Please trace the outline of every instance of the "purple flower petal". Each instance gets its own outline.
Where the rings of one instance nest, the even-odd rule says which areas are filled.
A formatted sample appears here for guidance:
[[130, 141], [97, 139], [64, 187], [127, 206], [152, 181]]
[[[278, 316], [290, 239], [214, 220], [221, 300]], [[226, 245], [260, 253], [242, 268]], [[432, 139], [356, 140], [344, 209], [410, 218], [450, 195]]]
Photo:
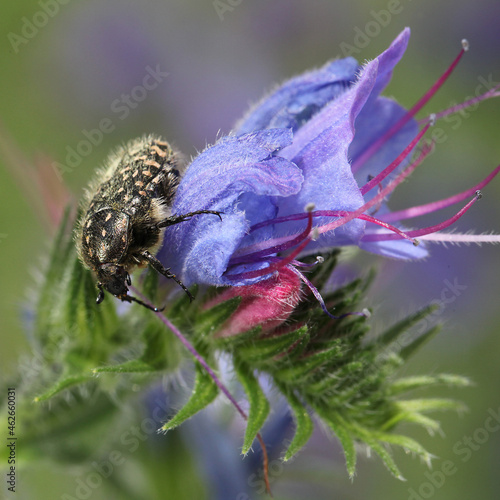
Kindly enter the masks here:
[[327, 63], [322, 68], [305, 73], [289, 80], [256, 105], [236, 127], [236, 133], [246, 133], [267, 128], [291, 128], [295, 131], [327, 103], [341, 94], [351, 85], [355, 78], [359, 66], [356, 60], [352, 58], [348, 58]]
[[[279, 202], [279, 216], [300, 212], [307, 203], [314, 203], [316, 210], [354, 210], [362, 206], [365, 201], [352, 174], [348, 153], [349, 148], [355, 137], [355, 123], [358, 124], [358, 114], [362, 117], [366, 105], [371, 112], [385, 108], [390, 119], [383, 119], [382, 123], [387, 126], [392, 124], [401, 108], [391, 101], [376, 99], [378, 92], [385, 87], [395, 65], [401, 58], [408, 42], [409, 30], [405, 30], [384, 53], [366, 65], [355, 84], [326, 106], [301, 128], [297, 132], [291, 145], [283, 149], [279, 154], [291, 160], [304, 171], [304, 183], [300, 192]], [[356, 244], [363, 233], [366, 224], [359, 220], [354, 220], [332, 232], [322, 235], [318, 241], [307, 247], [307, 252], [313, 252], [318, 249], [349, 244]], [[391, 140], [381, 152], [382, 161], [389, 157], [395, 158], [408, 143], [401, 145], [401, 141], [408, 137], [408, 129], [413, 129], [409, 124], [393, 143]], [[377, 119], [375, 114], [367, 113], [361, 121], [361, 130], [365, 131], [367, 122]], [[366, 131], [357, 144], [363, 145], [363, 140], [374, 140]], [[293, 229], [293, 224], [288, 224], [281, 231], [289, 231]], [[391, 162], [377, 164], [381, 170]], [[319, 224], [327, 223], [325, 219], [314, 221]]]
[[[348, 151], [352, 163], [377, 139], [390, 129], [400, 118], [406, 114], [406, 110], [398, 104], [390, 99], [383, 97], [378, 97], [377, 99], [367, 104], [359, 114], [355, 123], [356, 133]], [[374, 177], [394, 160], [416, 136], [418, 132], [418, 124], [412, 119], [374, 154], [369, 160], [365, 162], [354, 175], [360, 186], [366, 183], [370, 176]], [[407, 158], [391, 175], [382, 182], [383, 187], [402, 170], [408, 162]], [[371, 191], [365, 194], [365, 201], [369, 200], [376, 190]]]
[[385, 51], [376, 58], [379, 64], [377, 79], [377, 81], [373, 89], [373, 97], [379, 95], [387, 85], [392, 77], [392, 73], [394, 68], [403, 56], [407, 48], [410, 36], [410, 28], [405, 28], [394, 40], [386, 51]]
[[[391, 78], [393, 70], [405, 51], [410, 33], [406, 28], [383, 53], [361, 69], [352, 58], [329, 63], [321, 68], [293, 78], [279, 87], [249, 112], [236, 130], [243, 135], [225, 137], [199, 155], [189, 167], [179, 187], [172, 213], [179, 214], [206, 209], [224, 211], [223, 222], [211, 214], [197, 215], [190, 221], [167, 228], [162, 258], [188, 285], [194, 283], [244, 285], [263, 278], [252, 272], [276, 261], [276, 248], [287, 248], [296, 243], [280, 246], [284, 236], [291, 235], [293, 242], [305, 228], [305, 221], [291, 216], [286, 222], [273, 220], [302, 213], [306, 205], [314, 204], [316, 210], [351, 212], [359, 210], [378, 190], [368, 191], [364, 197], [359, 189], [370, 176], [375, 176], [389, 165], [418, 134], [417, 122], [411, 120], [390, 138], [384, 135], [407, 112], [394, 101], [379, 96]], [[385, 230], [359, 219], [353, 219], [331, 230], [323, 233], [306, 247], [305, 254], [353, 243], [368, 251], [400, 259], [415, 259], [425, 257], [428, 253], [423, 246], [417, 247], [405, 240], [368, 241], [364, 236]], [[383, 136], [385, 143], [353, 175], [352, 164]], [[231, 259], [239, 250], [246, 258], [233, 260], [229, 278], [224, 275]], [[388, 213], [387, 206], [381, 197], [376, 208], [378, 214]], [[332, 223], [332, 217], [314, 218], [314, 225]], [[254, 230], [250, 228], [263, 221], [272, 221]], [[385, 187], [390, 182], [388, 178], [381, 181]]]
[[[290, 143], [293, 137], [289, 129], [271, 129], [235, 137], [225, 137], [199, 155], [190, 165], [179, 187], [173, 206], [173, 214], [184, 214], [196, 210], [210, 209], [224, 212], [222, 223], [216, 216], [208, 214], [197, 215], [191, 220], [167, 228], [164, 247], [159, 257], [180, 275], [187, 285], [194, 283], [224, 284], [222, 275], [232, 254], [237, 248], [251, 225], [274, 215], [276, 211], [274, 197], [288, 196], [299, 191], [303, 180], [300, 170], [290, 161], [272, 154]], [[251, 209], [246, 212], [247, 203]]]

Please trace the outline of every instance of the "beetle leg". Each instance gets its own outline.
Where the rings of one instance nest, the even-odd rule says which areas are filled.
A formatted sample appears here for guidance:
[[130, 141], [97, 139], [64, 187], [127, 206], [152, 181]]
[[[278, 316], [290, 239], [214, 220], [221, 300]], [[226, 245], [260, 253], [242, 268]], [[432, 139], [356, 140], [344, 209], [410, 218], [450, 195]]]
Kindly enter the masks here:
[[148, 304], [133, 296], [127, 295], [123, 295], [118, 297], [120, 300], [128, 302], [135, 302], [153, 311], [154, 312], [162, 312], [165, 307], [159, 309], [156, 307]]
[[143, 251], [140, 255], [150, 264], [153, 269], [167, 278], [172, 279], [183, 289], [190, 299], [190, 301], [194, 300], [194, 297], [180, 280], [172, 273], [171, 273], [169, 268], [165, 268], [159, 260], [155, 257], [148, 251]]
[[161, 228], [180, 223], [186, 221], [190, 220], [192, 216], [202, 214], [212, 214], [217, 215], [220, 219], [222, 221], [221, 215], [223, 212], [207, 210], [200, 210], [181, 215], [177, 215], [171, 216], [155, 224], [156, 228]]

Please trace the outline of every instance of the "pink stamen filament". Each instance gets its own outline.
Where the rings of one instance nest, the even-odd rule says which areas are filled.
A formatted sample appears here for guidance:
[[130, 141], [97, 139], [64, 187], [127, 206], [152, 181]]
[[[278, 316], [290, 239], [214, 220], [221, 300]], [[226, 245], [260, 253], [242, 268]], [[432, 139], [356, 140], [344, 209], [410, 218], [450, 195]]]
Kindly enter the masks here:
[[261, 251], [267, 254], [267, 250], [270, 244], [275, 246], [285, 244], [291, 240], [296, 238], [296, 235], [288, 236], [285, 236], [274, 238], [270, 240], [266, 240], [250, 245], [241, 248], [234, 252], [233, 256], [230, 260], [230, 265], [233, 265], [234, 262], [239, 262], [235, 259], [243, 258], [241, 262], [247, 262], [245, 257], [254, 251], [257, 253]]
[[[292, 260], [288, 265], [292, 266], [310, 268], [315, 266], [324, 261], [324, 259], [322, 260], [316, 260], [315, 262], [311, 263], [305, 263], [301, 261], [296, 260]], [[281, 262], [283, 258], [276, 256], [269, 256], [264, 259], [262, 259], [262, 262]]]
[[351, 312], [343, 314], [339, 316], [335, 316], [329, 312], [323, 299], [320, 293], [317, 288], [313, 285], [311, 281], [306, 278], [304, 274], [297, 269], [291, 265], [287, 265], [287, 268], [293, 272], [303, 281], [313, 294], [319, 303], [322, 309], [327, 315], [333, 319], [341, 319], [348, 316], [354, 315], [363, 316], [367, 316], [367, 314], [360, 312]]
[[[341, 217], [337, 221], [318, 227], [320, 234], [334, 229], [356, 218], [368, 221], [382, 226], [396, 233], [402, 238], [411, 239], [404, 232], [393, 226], [389, 225], [385, 222], [363, 213], [370, 208], [378, 204], [421, 163], [431, 150], [430, 146], [426, 145], [422, 150], [418, 158], [402, 172], [385, 188], [380, 190], [378, 194], [364, 205], [354, 212], [340, 211], [315, 211], [313, 216], [330, 216]], [[230, 260], [229, 266], [232, 267], [240, 263], [255, 262], [262, 257], [285, 250], [294, 246], [309, 234], [312, 226], [312, 212], [301, 214], [295, 214], [261, 222], [251, 227], [251, 232], [267, 225], [303, 219], [308, 216], [308, 225], [304, 231], [296, 236], [270, 240], [246, 247], [239, 250], [235, 257]], [[271, 273], [283, 266], [283, 260], [263, 269], [235, 274], [225, 276], [234, 279], [247, 279], [261, 276]], [[406, 148], [395, 161], [406, 156], [411, 149]], [[416, 138], [418, 142], [429, 126], [428, 124]], [[418, 241], [412, 240], [413, 244], [417, 245]], [[297, 256], [298, 252], [294, 251], [292, 255]], [[289, 255], [287, 262], [288, 263], [292, 260]], [[252, 253], [253, 248], [258, 250]], [[305, 244], [300, 246], [304, 248]]]
[[315, 262], [310, 263], [306, 263], [301, 261], [295, 260], [294, 260], [288, 265], [299, 267], [311, 268], [316, 266], [324, 262], [324, 258], [321, 256], [317, 256]]
[[365, 185], [360, 188], [361, 193], [363, 196], [369, 191], [379, 184], [399, 166], [402, 162], [410, 153], [422, 138], [432, 124], [429, 121], [423, 128], [403, 151], [392, 163], [376, 176], [369, 180]]
[[[366, 234], [362, 241], [372, 241], [386, 239], [411, 239], [415, 245], [419, 242], [413, 238], [420, 235], [424, 236], [449, 226], [464, 214], [478, 198], [477, 196], [453, 217], [440, 224], [418, 230], [404, 232], [386, 222], [400, 220], [435, 211], [462, 200], [489, 183], [500, 170], [500, 165], [482, 182], [470, 189], [444, 200], [383, 215], [380, 220], [363, 213], [375, 206], [380, 206], [386, 196], [390, 193], [421, 164], [423, 160], [431, 151], [431, 146], [425, 145], [418, 158], [402, 172], [385, 188], [381, 188], [381, 182], [393, 172], [411, 152], [437, 117], [445, 116], [485, 99], [499, 95], [500, 84], [482, 95], [471, 99], [461, 104], [425, 119], [425, 126], [405, 149], [390, 165], [379, 174], [368, 181], [360, 190], [363, 195], [375, 187], [379, 186], [379, 193], [368, 202], [354, 212], [342, 211], [315, 211], [313, 216], [341, 217], [335, 221], [316, 228], [316, 233], [321, 234], [330, 231], [355, 219], [361, 219], [384, 227], [394, 234]], [[241, 248], [230, 262], [231, 266], [247, 262], [274, 262], [265, 269], [227, 276], [235, 277], [255, 277], [264, 275], [285, 265], [285, 261], [294, 265], [299, 264], [289, 256], [285, 259], [270, 256], [292, 247], [310, 233], [310, 223], [307, 229], [298, 235], [277, 238]], [[463, 40], [463, 48], [447, 70], [412, 108], [381, 137], [370, 146], [360, 157], [352, 168], [353, 172], [379, 149], [386, 141], [400, 130], [432, 97], [447, 80], [468, 48], [467, 42]], [[307, 214], [293, 214], [257, 224], [250, 228], [250, 233], [266, 225], [304, 219]], [[303, 242], [299, 247], [304, 248], [307, 242]], [[295, 250], [292, 255], [300, 253]]]
[[[288, 237], [285, 240], [281, 239], [275, 239], [265, 242], [266, 246], [258, 251], [251, 253], [247, 253], [231, 258], [229, 265], [233, 266], [239, 263], [248, 262], [251, 255], [252, 259], [284, 251], [294, 246], [304, 240], [310, 233], [312, 226], [312, 218], [311, 211], [303, 214], [298, 214], [308, 218], [308, 223], [305, 230], [292, 238]], [[257, 226], [261, 227], [264, 225], [274, 224], [279, 219], [273, 219], [264, 223], [258, 224], [254, 226], [250, 229], [250, 233]], [[255, 247], [253, 246], [246, 247], [240, 250], [236, 255], [240, 254], [244, 250]], [[272, 246], [268, 246], [270, 243]]]
[[[349, 215], [353, 212], [344, 211], [320, 210], [309, 213], [294, 214], [265, 221], [254, 226], [260, 228], [266, 225], [276, 224], [286, 222], [300, 220], [307, 218], [318, 217], [344, 217]], [[267, 256], [280, 251], [278, 246], [272, 244], [273, 240], [265, 242], [269, 245], [271, 243], [272, 246], [264, 250], [246, 253], [230, 260], [230, 267], [237, 264], [262, 261], [265, 262], [271, 259]], [[391, 225], [386, 222], [366, 214], [360, 214], [355, 218], [379, 225], [396, 233], [403, 238], [410, 240], [413, 244], [417, 245], [418, 241], [414, 240], [397, 227]], [[303, 232], [292, 240], [287, 240], [290, 242], [294, 241], [294, 245], [299, 239], [303, 239], [305, 235], [309, 234], [311, 224], [308, 222], [308, 228]], [[240, 250], [247, 250], [252, 247], [246, 247]], [[294, 246], [290, 244], [285, 247], [287, 248]]]
[[[266, 275], [270, 274], [278, 270], [283, 267], [292, 262], [299, 253], [312, 241], [310, 237], [307, 237], [299, 246], [295, 248], [293, 252], [288, 256], [281, 259], [277, 262], [270, 264], [269, 266], [262, 269], [234, 274], [224, 274], [225, 278], [236, 279], [249, 279]], [[266, 262], [270, 261], [266, 258]]]
[[[472, 206], [482, 196], [480, 191], [477, 191], [475, 197], [471, 200], [456, 214], [454, 216], [439, 224], [416, 230], [407, 231], [406, 234], [413, 237], [417, 237], [437, 232], [450, 226], [465, 214]], [[401, 239], [400, 235], [386, 233], [388, 234], [368, 234], [363, 237], [361, 241], [383, 241]]]
[[500, 171], [500, 165], [498, 165], [486, 178], [475, 186], [465, 191], [444, 199], [426, 204], [413, 207], [398, 211], [385, 214], [380, 218], [387, 222], [403, 220], [427, 214], [442, 209], [459, 202], [473, 195], [477, 191], [482, 189], [493, 180], [493, 179]]
[[[481, 95], [470, 99], [460, 104], [455, 105], [440, 112], [433, 114], [437, 120], [444, 117], [458, 112], [462, 110], [470, 107], [484, 100], [495, 97], [500, 97], [500, 83], [488, 91]], [[432, 119], [432, 115], [417, 121], [417, 123], [421, 125], [428, 122]]]
[[363, 215], [359, 217], [359, 218], [364, 220], [378, 225], [384, 227], [392, 232], [397, 234], [401, 238], [406, 239], [411, 241], [415, 246], [418, 245], [418, 240], [412, 239], [408, 232], [404, 232], [398, 228], [394, 226], [390, 225], [386, 225], [385, 222], [368, 215]]
[[403, 128], [433, 96], [446, 81], [453, 71], [467, 49], [464, 45], [460, 52], [447, 70], [443, 74], [417, 103], [399, 120], [384, 134], [370, 145], [358, 158], [352, 165], [352, 172], [354, 173], [358, 171], [360, 167], [380, 149], [389, 139]]
[[375, 196], [370, 200], [355, 211], [346, 216], [336, 220], [331, 223], [320, 226], [317, 229], [320, 234], [336, 229], [336, 228], [349, 222], [355, 218], [363, 214], [364, 212], [380, 202], [411, 174], [423, 161], [427, 155], [431, 152], [432, 148], [430, 145], [425, 145], [417, 158], [407, 167], [392, 181]]

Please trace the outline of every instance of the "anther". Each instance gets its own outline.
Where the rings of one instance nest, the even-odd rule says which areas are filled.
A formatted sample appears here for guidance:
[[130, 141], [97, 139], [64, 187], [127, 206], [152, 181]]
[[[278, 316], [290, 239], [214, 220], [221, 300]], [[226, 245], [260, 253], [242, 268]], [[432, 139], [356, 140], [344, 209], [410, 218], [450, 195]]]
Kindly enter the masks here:
[[478, 189], [475, 193], [476, 199], [478, 200], [482, 198], [482, 196], [483, 196], [481, 191], [479, 190]]
[[314, 211], [315, 207], [315, 204], [311, 202], [305, 205], [304, 209], [306, 212], [310, 212]]
[[469, 46], [469, 41], [466, 39], [462, 39], [461, 43], [462, 45], [463, 50], [466, 52], [469, 50], [470, 44]]
[[434, 113], [433, 113], [429, 115], [429, 119], [428, 119], [430, 126], [434, 126], [436, 122], [437, 118], [436, 114]]

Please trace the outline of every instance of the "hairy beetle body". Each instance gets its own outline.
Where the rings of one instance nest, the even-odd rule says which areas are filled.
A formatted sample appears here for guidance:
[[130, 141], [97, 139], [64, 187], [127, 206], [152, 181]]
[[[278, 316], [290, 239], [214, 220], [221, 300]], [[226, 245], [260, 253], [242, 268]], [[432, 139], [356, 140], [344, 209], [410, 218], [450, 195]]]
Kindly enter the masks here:
[[182, 283], [154, 257], [161, 245], [166, 227], [187, 220], [194, 215], [208, 213], [220, 216], [219, 212], [201, 210], [178, 216], [171, 216], [171, 207], [180, 179], [176, 155], [167, 142], [155, 137], [149, 136], [129, 143], [115, 152], [110, 158], [105, 168], [101, 169], [87, 191], [82, 204], [82, 215], [76, 237], [78, 253], [84, 265], [93, 271], [97, 277], [100, 291], [97, 300], [98, 304], [104, 299], [104, 289], [124, 301], [135, 301], [150, 307], [139, 300], [128, 295], [128, 287], [131, 283], [129, 275], [136, 266], [143, 267], [148, 264], [165, 276], [174, 280], [192, 297]]

